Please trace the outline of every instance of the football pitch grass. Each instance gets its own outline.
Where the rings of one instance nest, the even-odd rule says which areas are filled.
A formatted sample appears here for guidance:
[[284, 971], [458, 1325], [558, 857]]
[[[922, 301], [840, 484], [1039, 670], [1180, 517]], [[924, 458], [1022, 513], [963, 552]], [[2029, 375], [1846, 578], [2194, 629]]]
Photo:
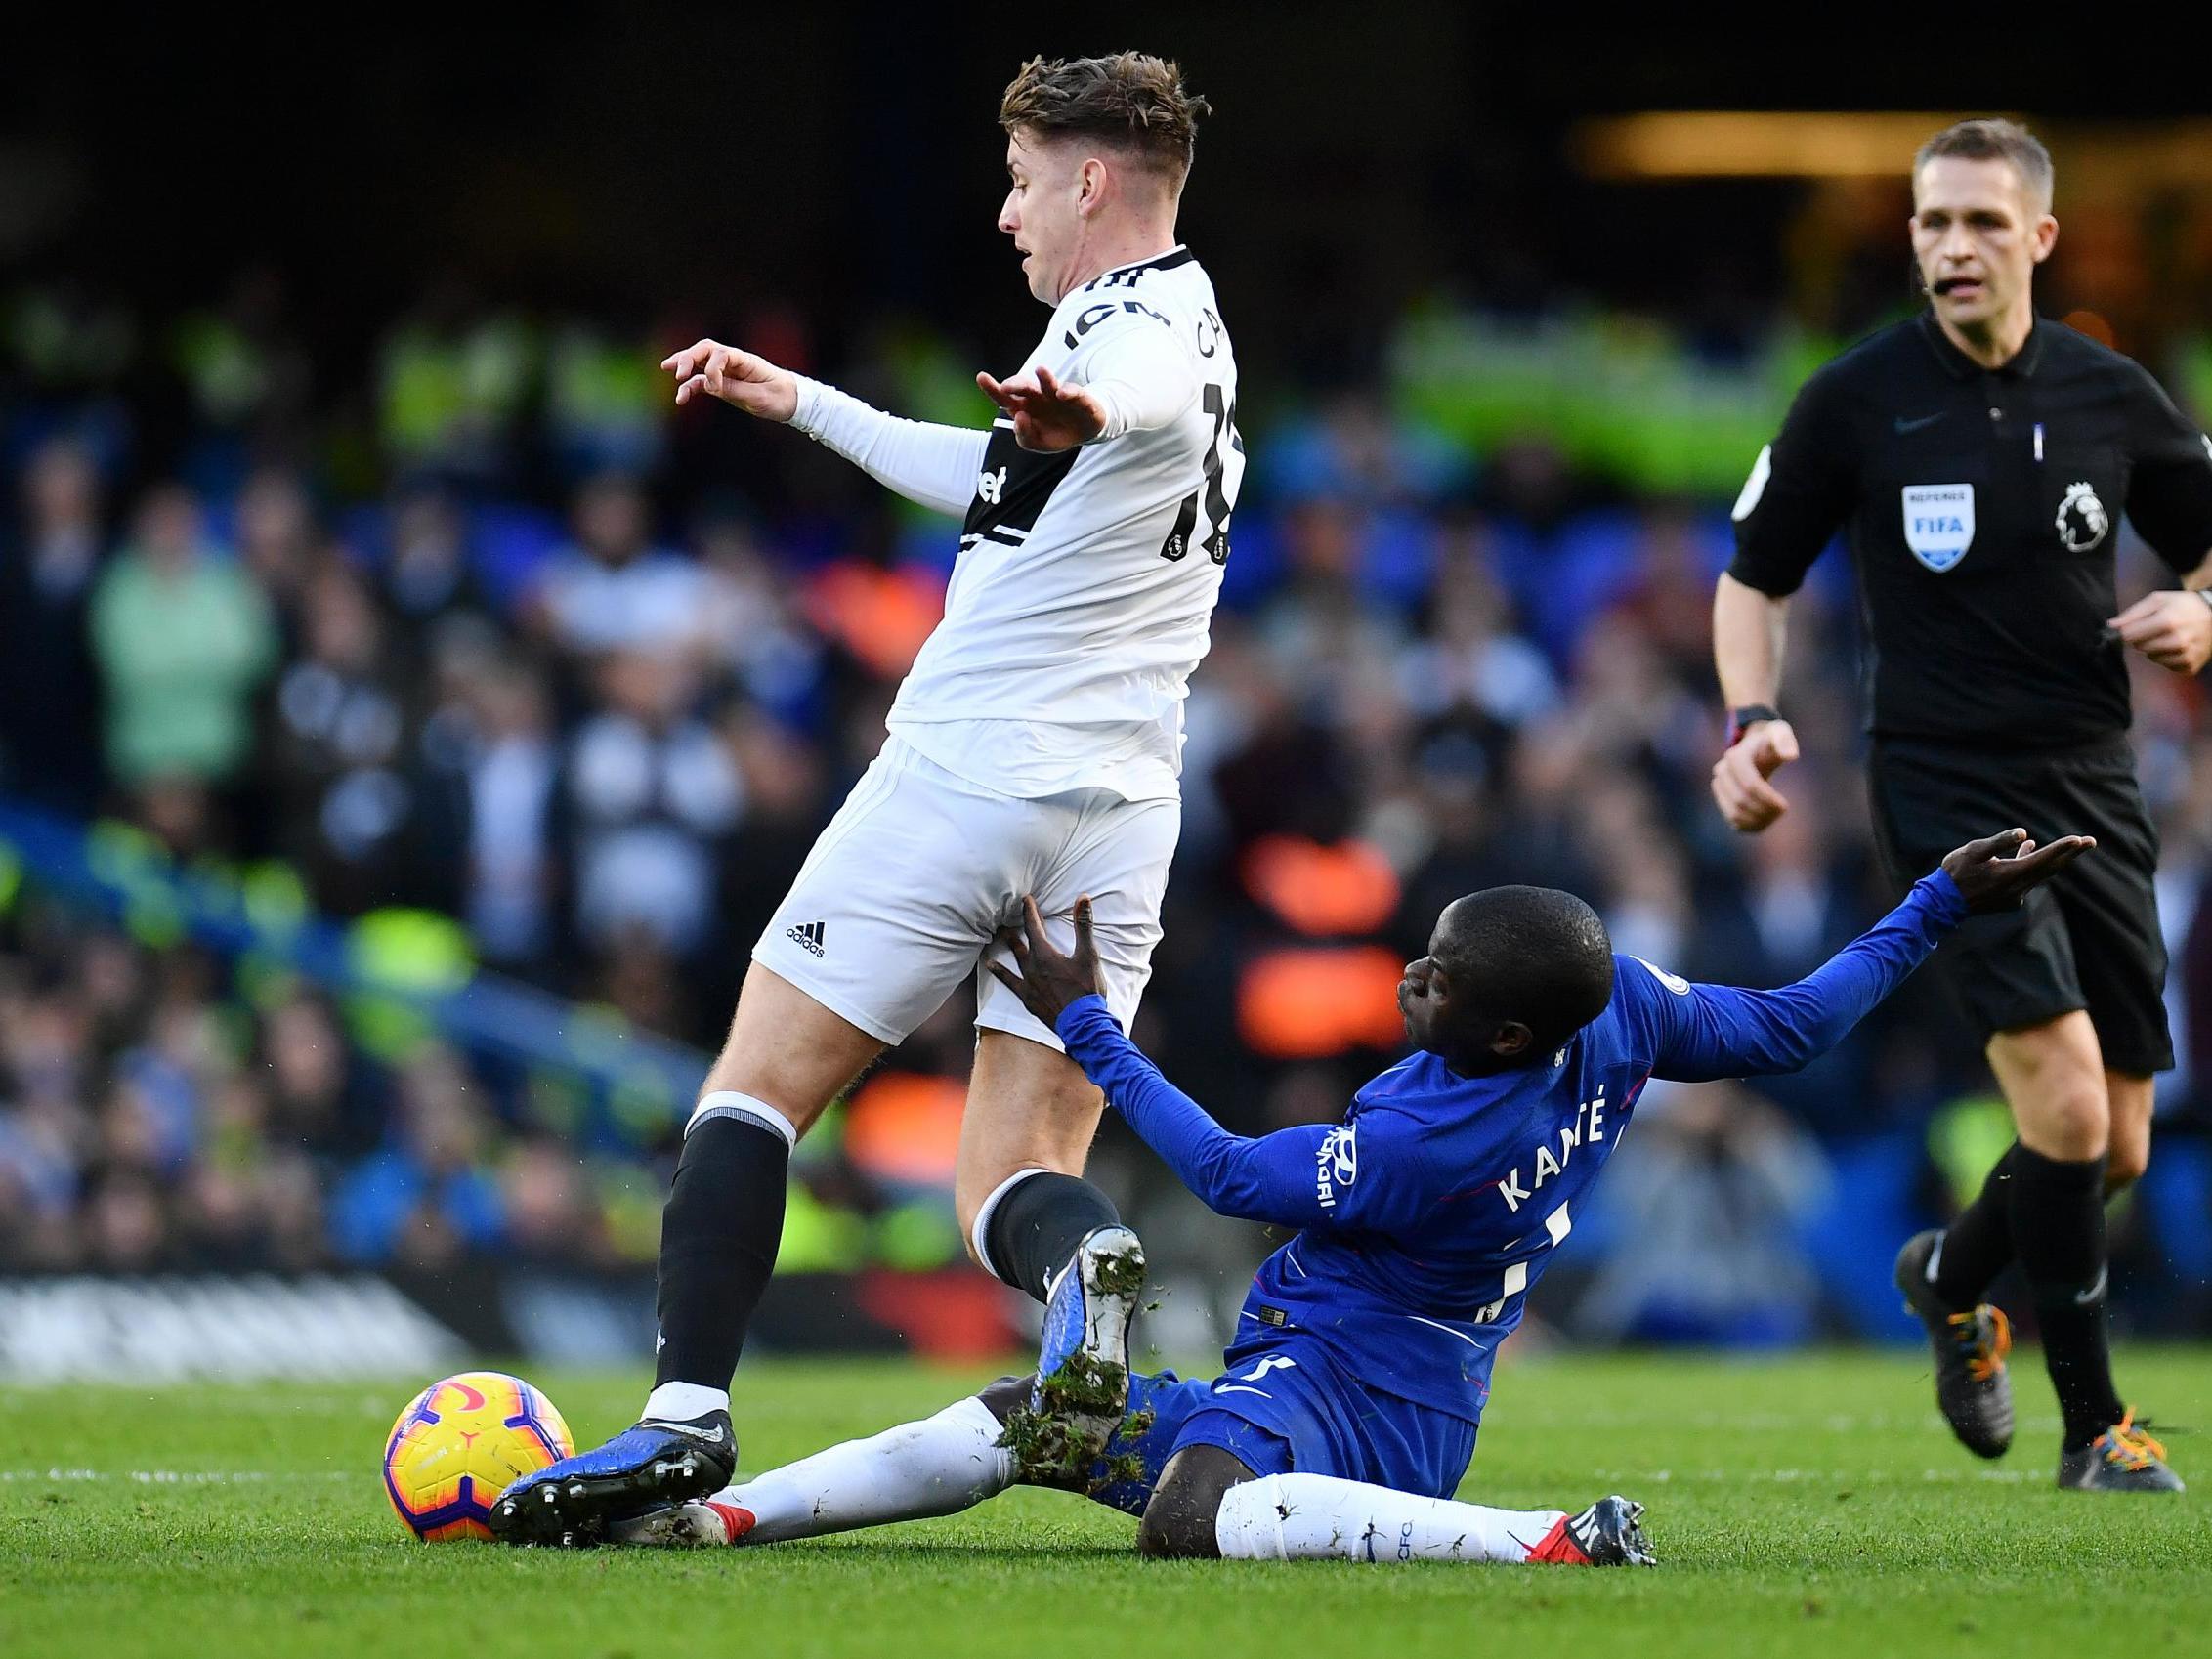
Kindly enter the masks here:
[[[421, 1382], [0, 1390], [0, 1655], [404, 1653], [462, 1656], [817, 1654], [1078, 1656], [1583, 1653], [1691, 1654], [2212, 1654], [2212, 1434], [2173, 1433], [2172, 1461], [2201, 1490], [2179, 1498], [2106, 1499], [2053, 1490], [2057, 1422], [2035, 1353], [2015, 1358], [2022, 1429], [2010, 1458], [1985, 1466], [1954, 1447], [1934, 1412], [1924, 1363], [1906, 1354], [1833, 1353], [1772, 1361], [1560, 1354], [1502, 1366], [1465, 1497], [1513, 1507], [1582, 1504], [1612, 1490], [1642, 1499], [1661, 1567], [1648, 1571], [1345, 1563], [1155, 1563], [1134, 1557], [1130, 1520], [1068, 1495], [1019, 1490], [957, 1517], [755, 1551], [567, 1553], [414, 1543], [390, 1513], [377, 1475], [389, 1422]], [[758, 1363], [742, 1372], [738, 1415], [747, 1471], [936, 1409], [985, 1378], [906, 1363]], [[2212, 1424], [2212, 1350], [2131, 1348], [2120, 1366], [2130, 1395], [2173, 1425]], [[536, 1374], [584, 1444], [627, 1424], [644, 1387], [638, 1376]]]

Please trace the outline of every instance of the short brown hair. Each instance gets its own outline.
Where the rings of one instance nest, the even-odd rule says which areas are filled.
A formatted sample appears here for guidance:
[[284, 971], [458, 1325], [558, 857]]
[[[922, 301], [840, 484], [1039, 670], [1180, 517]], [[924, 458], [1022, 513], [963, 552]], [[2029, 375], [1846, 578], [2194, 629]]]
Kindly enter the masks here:
[[1927, 162], [1939, 157], [2006, 161], [2012, 165], [2030, 193], [2047, 208], [2052, 200], [2054, 167], [2048, 149], [2025, 126], [2005, 118], [1977, 118], [1961, 121], [1934, 135], [1922, 145], [1915, 157], [1913, 176], [1916, 182]]
[[1081, 136], [1118, 147], [1178, 182], [1191, 165], [1197, 120], [1212, 113], [1208, 100], [1185, 90], [1178, 64], [1146, 54], [1126, 51], [1109, 56], [1048, 61], [1035, 57], [1024, 64], [1004, 93], [999, 122], [1009, 134], [1024, 128], [1048, 137]]

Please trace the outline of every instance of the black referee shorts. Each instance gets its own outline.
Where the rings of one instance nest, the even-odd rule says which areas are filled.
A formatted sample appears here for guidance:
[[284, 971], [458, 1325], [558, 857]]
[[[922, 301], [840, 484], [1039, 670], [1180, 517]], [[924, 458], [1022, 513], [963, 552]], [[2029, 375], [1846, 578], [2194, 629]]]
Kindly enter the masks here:
[[1870, 785], [1876, 841], [1891, 877], [1902, 886], [1934, 870], [1946, 853], [1966, 842], [2018, 825], [2041, 843], [2067, 833], [2092, 833], [2099, 845], [2013, 911], [1968, 918], [1936, 955], [1941, 975], [1983, 1035], [2039, 1024], [2078, 1008], [2089, 1012], [2108, 1070], [2146, 1075], [2172, 1068], [2174, 1055], [2162, 996], [2168, 966], [2153, 889], [2159, 843], [2137, 786], [2132, 750], [2123, 739], [2059, 754], [1994, 754], [1971, 748], [1877, 740], [1870, 761]]

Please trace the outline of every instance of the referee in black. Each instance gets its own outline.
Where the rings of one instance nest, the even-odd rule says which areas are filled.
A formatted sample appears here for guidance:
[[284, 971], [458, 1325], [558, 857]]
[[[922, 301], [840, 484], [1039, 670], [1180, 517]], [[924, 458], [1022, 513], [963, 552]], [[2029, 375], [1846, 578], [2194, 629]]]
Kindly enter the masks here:
[[[2154, 1074], [2174, 1063], [2161, 997], [2167, 965], [2152, 894], [2157, 842], [2134, 778], [2126, 650], [2178, 673], [2197, 673], [2212, 648], [2212, 447], [2135, 362], [2033, 313], [2031, 276], [2056, 242], [2050, 155], [2038, 139], [2008, 120], [1968, 120], [1934, 136], [1915, 157], [1911, 234], [1929, 309], [1865, 340], [1809, 378], [1735, 505], [1737, 552], [1715, 596], [1715, 653], [1731, 737], [1711, 780], [1719, 808], [1737, 830], [1758, 832], [1788, 809], [1769, 778], [1799, 751], [1776, 708], [1788, 599], [1838, 528], [1847, 530], [1863, 605], [1873, 822], [1889, 873], [1900, 884], [1989, 825], [2019, 825], [2037, 840], [2078, 830], [2098, 848], [2015, 912], [1970, 920], [1940, 952], [2013, 1113], [2018, 1138], [1948, 1231], [1920, 1234], [1899, 1253], [1897, 1281], [1934, 1339], [1938, 1401], [1957, 1436], [1980, 1456], [2000, 1456], [2013, 1437], [2005, 1320], [1981, 1298], [2007, 1260], [2025, 1270], [2063, 1421], [2059, 1484], [2097, 1491], [2180, 1491], [2181, 1483], [2116, 1394], [2106, 1346], [2105, 1198], [2147, 1167]], [[2123, 512], [2182, 584], [2118, 608], [2114, 550]]]

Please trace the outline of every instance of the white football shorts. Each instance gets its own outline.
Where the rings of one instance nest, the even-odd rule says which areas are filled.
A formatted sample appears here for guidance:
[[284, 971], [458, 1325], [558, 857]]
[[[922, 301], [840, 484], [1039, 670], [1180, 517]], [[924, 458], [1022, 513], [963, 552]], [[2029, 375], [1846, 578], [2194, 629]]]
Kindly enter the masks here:
[[976, 980], [978, 1028], [1006, 1031], [1060, 1049], [1060, 1041], [987, 971], [986, 962], [1013, 960], [997, 939], [1002, 929], [1020, 925], [1022, 897], [1034, 893], [1055, 944], [1072, 949], [1074, 901], [1090, 895], [1105, 1000], [1126, 1029], [1135, 1014], [1161, 935], [1160, 913], [1180, 827], [1179, 800], [1130, 801], [1109, 789], [1087, 788], [1033, 799], [1004, 796], [956, 776], [894, 736], [890, 738], [814, 846], [790, 889], [753, 949], [754, 958], [855, 1026], [893, 1045], [939, 1009], [964, 977]]

